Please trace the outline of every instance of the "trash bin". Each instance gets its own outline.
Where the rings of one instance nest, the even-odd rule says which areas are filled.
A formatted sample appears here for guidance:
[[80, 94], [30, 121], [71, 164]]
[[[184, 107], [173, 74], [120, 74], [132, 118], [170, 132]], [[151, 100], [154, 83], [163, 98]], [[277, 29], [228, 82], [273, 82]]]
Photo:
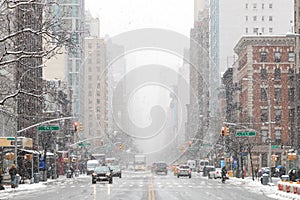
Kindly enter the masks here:
[[67, 170], [66, 178], [71, 178], [72, 176], [72, 171], [71, 170]]
[[80, 172], [77, 168], [74, 173], [75, 173], [75, 177], [79, 177]]
[[269, 175], [267, 174], [263, 174], [262, 177], [262, 183], [263, 185], [267, 185], [269, 182]]
[[15, 184], [16, 182], [15, 187], [18, 187], [19, 183], [21, 178], [19, 174], [16, 174], [15, 179]]
[[39, 173], [34, 173], [34, 183], [39, 183], [39, 179], [40, 177]]

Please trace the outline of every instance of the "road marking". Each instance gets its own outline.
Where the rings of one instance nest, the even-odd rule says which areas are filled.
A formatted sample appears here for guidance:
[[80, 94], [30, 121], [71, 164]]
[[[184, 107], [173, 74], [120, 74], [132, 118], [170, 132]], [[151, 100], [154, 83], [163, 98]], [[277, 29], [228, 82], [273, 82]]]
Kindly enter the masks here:
[[94, 200], [96, 200], [96, 185], [94, 183], [93, 187], [94, 185], [93, 195], [94, 193], [93, 197], [94, 195]]
[[107, 190], [107, 194], [110, 195], [110, 184], [107, 184], [107, 188], [108, 186]]
[[149, 183], [148, 188], [148, 200], [155, 200], [154, 190], [153, 187], [152, 175], [150, 172], [148, 182]]

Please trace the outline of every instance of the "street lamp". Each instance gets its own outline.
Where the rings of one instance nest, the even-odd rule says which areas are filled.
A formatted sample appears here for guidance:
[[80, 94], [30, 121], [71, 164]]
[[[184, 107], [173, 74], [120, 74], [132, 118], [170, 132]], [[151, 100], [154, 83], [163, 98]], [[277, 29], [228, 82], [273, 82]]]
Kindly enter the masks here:
[[[271, 118], [270, 101], [270, 96], [268, 92], [268, 91], [265, 86], [266, 86], [264, 81], [262, 81], [262, 84], [265, 91], [267, 97], [268, 111], [268, 138], [267, 140], [269, 145], [268, 146], [268, 159], [269, 173], [269, 179], [270, 183], [272, 183], [271, 172], [271, 158], [272, 144], [271, 127]], [[253, 81], [257, 83], [261, 83], [253, 79], [249, 78], [244, 78], [241, 80]], [[269, 84], [268, 87], [269, 89]]]

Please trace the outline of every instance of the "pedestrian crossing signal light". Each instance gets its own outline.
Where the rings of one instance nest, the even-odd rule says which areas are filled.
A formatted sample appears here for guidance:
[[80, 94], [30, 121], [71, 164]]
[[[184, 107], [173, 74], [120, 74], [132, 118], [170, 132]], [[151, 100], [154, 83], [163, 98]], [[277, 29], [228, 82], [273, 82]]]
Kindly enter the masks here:
[[120, 144], [119, 147], [120, 150], [123, 150], [124, 148], [123, 144]]
[[221, 135], [224, 136], [229, 136], [230, 135], [230, 131], [229, 127], [222, 127], [221, 131]]

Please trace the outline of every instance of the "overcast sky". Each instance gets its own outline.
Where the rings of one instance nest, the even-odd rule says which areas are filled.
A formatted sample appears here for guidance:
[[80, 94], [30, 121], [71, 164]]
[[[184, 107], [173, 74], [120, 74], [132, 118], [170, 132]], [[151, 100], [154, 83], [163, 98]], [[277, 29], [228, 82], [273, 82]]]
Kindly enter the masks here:
[[189, 36], [189, 32], [193, 25], [193, 0], [122, 0], [86, 0], [86, 10], [90, 10], [93, 16], [100, 18], [100, 33], [102, 37], [107, 34], [112, 37], [123, 32], [140, 28], [162, 28], [171, 30]]

